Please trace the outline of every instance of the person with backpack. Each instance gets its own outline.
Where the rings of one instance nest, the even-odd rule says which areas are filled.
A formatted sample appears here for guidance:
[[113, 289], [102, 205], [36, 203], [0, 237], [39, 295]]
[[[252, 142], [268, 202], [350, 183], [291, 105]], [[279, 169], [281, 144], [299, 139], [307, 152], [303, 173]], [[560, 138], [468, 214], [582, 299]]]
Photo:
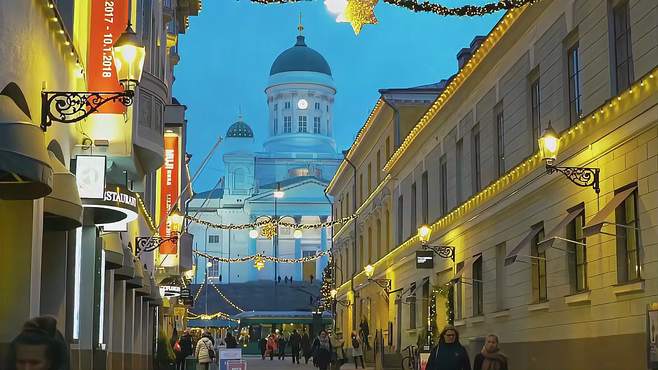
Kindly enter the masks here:
[[206, 332], [197, 343], [195, 356], [202, 369], [209, 370], [210, 363], [214, 361], [215, 356], [214, 346], [213, 342], [210, 338], [210, 333]]
[[365, 369], [365, 367], [363, 355], [363, 350], [361, 340], [357, 334], [355, 333], [357, 332], [352, 332], [351, 338], [352, 340], [352, 356], [354, 360], [355, 366], [355, 368], [358, 368], [358, 360], [360, 359], [362, 367]]

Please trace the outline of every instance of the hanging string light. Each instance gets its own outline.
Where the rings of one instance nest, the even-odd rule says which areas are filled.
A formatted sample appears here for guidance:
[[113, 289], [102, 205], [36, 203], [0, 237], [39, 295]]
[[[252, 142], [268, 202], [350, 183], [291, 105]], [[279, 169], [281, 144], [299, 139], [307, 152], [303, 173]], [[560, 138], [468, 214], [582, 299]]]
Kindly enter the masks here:
[[254, 266], [258, 271], [262, 270], [265, 266], [265, 263], [262, 257], [259, 256], [254, 259]]
[[256, 261], [260, 259], [265, 262], [288, 263], [301, 263], [314, 261], [324, 256], [331, 256], [331, 251], [319, 251], [313, 255], [297, 258], [287, 258], [268, 256], [263, 254], [259, 254], [234, 258], [219, 257], [198, 251], [192, 251], [197, 255], [205, 258], [210, 261], [215, 261], [223, 263], [241, 263], [251, 261]]
[[273, 225], [276, 227], [277, 223], [281, 227], [304, 230], [328, 228], [338, 224], [343, 224], [357, 218], [357, 214], [355, 214], [338, 219], [319, 223], [303, 224], [298, 224], [291, 222], [278, 221], [268, 216], [256, 222], [240, 224], [227, 224], [215, 223], [196, 217], [188, 215], [184, 217], [187, 220], [211, 228], [226, 230], [250, 230], [250, 237], [254, 234], [251, 232], [255, 229], [261, 229], [267, 225]]
[[217, 288], [216, 284], [212, 284], [213, 287], [216, 291], [227, 303], [240, 312], [244, 312], [245, 311], [234, 303], [228, 298]]

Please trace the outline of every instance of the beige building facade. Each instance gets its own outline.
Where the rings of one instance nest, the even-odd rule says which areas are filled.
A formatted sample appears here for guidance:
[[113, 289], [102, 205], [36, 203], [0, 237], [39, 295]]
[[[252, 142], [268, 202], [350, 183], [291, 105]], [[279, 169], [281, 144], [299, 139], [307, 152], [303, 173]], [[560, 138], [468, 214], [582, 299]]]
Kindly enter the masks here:
[[[653, 329], [648, 323], [650, 305], [657, 302], [658, 208], [658, 70], [658, 4], [652, 1], [553, 0], [507, 12], [486, 38], [459, 53], [468, 60], [417, 120], [396, 123], [382, 98], [377, 104], [346, 156], [357, 168], [357, 194], [362, 173], [379, 172], [365, 197], [357, 197], [357, 206], [342, 213], [358, 212], [357, 227], [346, 225], [333, 231], [338, 269], [346, 272], [336, 298], [351, 302], [349, 307], [339, 306], [337, 324], [343, 331], [358, 328], [356, 317], [369, 319], [371, 331], [381, 329], [392, 351], [417, 343], [428, 327], [430, 306], [436, 305], [436, 325], [440, 328], [448, 322], [447, 291], [454, 293], [454, 323], [472, 356], [480, 350], [485, 334], [497, 333], [513, 367], [528, 369], [645, 369], [650, 355]], [[600, 191], [575, 185], [560, 173], [548, 174], [536, 141], [550, 124], [561, 136], [556, 165], [600, 169]], [[416, 232], [423, 223], [431, 226], [430, 244], [455, 247], [455, 262], [435, 256], [433, 269], [416, 269], [415, 252], [421, 248]], [[336, 200], [335, 211], [341, 216], [341, 200], [352, 196], [352, 169], [345, 161], [328, 187]], [[402, 135], [379, 166], [369, 153], [377, 152], [387, 136], [399, 131]], [[368, 262], [375, 267], [374, 279], [390, 279], [393, 293], [387, 294], [362, 272]], [[382, 228], [368, 226], [377, 207], [391, 218]], [[355, 229], [357, 244], [349, 243]]]

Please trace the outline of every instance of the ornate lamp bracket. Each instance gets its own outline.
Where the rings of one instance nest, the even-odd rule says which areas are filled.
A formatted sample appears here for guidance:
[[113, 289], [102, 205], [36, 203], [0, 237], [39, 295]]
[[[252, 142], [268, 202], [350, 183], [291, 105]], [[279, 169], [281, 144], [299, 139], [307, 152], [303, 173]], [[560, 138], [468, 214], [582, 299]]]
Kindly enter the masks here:
[[136, 237], [136, 254], [139, 255], [140, 253], [152, 251], [160, 247], [163, 243], [170, 242], [176, 242], [178, 239], [178, 235], [164, 238], [158, 236], [148, 237]]
[[451, 259], [454, 263], [455, 259], [455, 247], [451, 246], [439, 246], [423, 245], [423, 249], [427, 249], [431, 250], [436, 254], [443, 258], [447, 258]]
[[389, 295], [391, 291], [391, 287], [392, 283], [391, 279], [370, 279], [370, 278], [367, 280], [376, 283], [379, 287], [383, 289], [387, 295]]
[[555, 172], [559, 172], [566, 176], [571, 182], [581, 187], [592, 187], [598, 195], [600, 191], [599, 180], [600, 168], [578, 167], [559, 167], [554, 165], [552, 161], [546, 161], [546, 168], [547, 174], [551, 174]]
[[53, 121], [64, 123], [74, 123], [86, 118], [91, 114], [96, 112], [104, 105], [109, 102], [117, 102], [127, 107], [132, 105], [134, 100], [134, 91], [130, 90], [126, 90], [121, 92], [78, 92], [56, 91], [42, 91], [41, 94], [42, 115], [41, 120], [41, 127], [44, 132], [51, 126]]

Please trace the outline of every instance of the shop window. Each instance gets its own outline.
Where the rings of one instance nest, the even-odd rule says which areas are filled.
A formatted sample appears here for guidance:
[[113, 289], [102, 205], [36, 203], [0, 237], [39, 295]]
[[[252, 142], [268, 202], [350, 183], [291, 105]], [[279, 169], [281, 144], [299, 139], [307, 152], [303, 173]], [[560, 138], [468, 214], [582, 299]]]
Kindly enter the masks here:
[[[587, 249], [585, 244], [586, 240], [584, 236], [583, 228], [585, 224], [585, 214], [583, 205], [577, 206], [584, 210], [570, 222], [566, 227], [566, 238], [575, 242], [567, 242], [567, 252], [570, 284], [572, 293], [581, 292], [587, 290]], [[574, 209], [568, 211], [570, 212], [574, 210]]]
[[546, 255], [545, 251], [539, 249], [539, 242], [544, 240], [544, 233], [543, 224], [533, 226], [533, 229], [539, 227], [540, 229], [532, 239], [531, 244], [532, 284], [532, 293], [533, 303], [547, 302], [547, 286]]
[[[615, 212], [617, 255], [617, 268], [618, 282], [622, 283], [640, 279], [640, 267], [639, 231], [637, 207], [637, 190], [635, 190], [617, 207]], [[617, 193], [625, 189], [620, 189]]]

